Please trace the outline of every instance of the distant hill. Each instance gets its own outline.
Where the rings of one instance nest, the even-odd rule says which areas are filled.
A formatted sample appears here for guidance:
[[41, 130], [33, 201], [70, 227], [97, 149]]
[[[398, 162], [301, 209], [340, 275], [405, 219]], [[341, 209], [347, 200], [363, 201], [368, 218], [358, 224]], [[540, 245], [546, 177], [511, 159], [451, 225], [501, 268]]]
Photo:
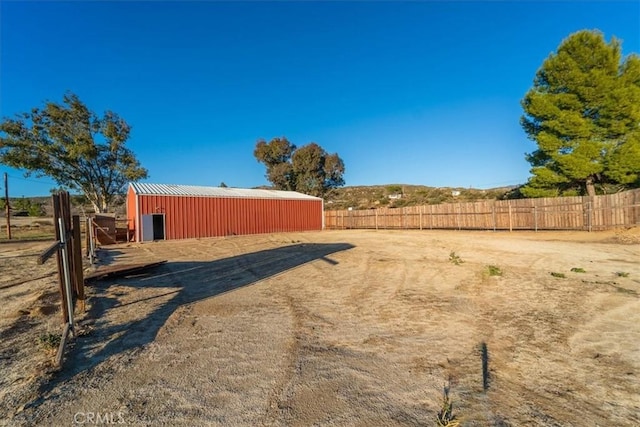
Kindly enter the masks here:
[[[356, 209], [369, 209], [385, 207], [394, 207], [415, 206], [444, 203], [508, 198], [517, 187], [503, 187], [484, 190], [479, 189], [456, 187], [432, 187], [421, 185], [395, 184], [364, 186], [349, 186], [331, 190], [325, 198], [325, 210]], [[72, 195], [72, 214], [92, 214], [93, 210], [90, 204], [81, 196]], [[31, 202], [41, 206], [46, 216], [52, 216], [51, 196], [42, 196], [40, 197], [26, 197]], [[11, 198], [11, 204], [14, 208], [14, 215], [27, 215], [26, 211], [19, 208], [23, 198]], [[111, 208], [120, 216], [125, 216], [125, 198], [121, 196], [120, 201]], [[269, 185], [254, 188], [270, 189]], [[0, 217], [4, 216], [4, 209], [0, 213]]]
[[443, 203], [506, 198], [517, 187], [502, 187], [485, 190], [459, 187], [445, 187], [439, 188], [420, 185], [394, 184], [387, 185], [365, 186], [353, 186], [334, 189], [325, 197], [325, 209], [330, 210], [346, 209], [350, 207], [354, 209], [368, 209], [384, 207], [393, 207], [414, 206]]

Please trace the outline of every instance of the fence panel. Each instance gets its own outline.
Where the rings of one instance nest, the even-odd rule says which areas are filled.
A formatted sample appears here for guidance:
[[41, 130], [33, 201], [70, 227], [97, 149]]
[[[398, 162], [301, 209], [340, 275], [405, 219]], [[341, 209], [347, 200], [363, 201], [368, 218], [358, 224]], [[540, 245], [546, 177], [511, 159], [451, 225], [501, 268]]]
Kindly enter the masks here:
[[434, 205], [358, 210], [337, 210], [325, 212], [325, 229], [465, 229], [500, 230], [602, 230], [625, 226], [640, 225], [640, 188], [615, 194], [598, 196], [593, 198], [577, 196], [573, 197], [524, 199], [498, 201], [492, 200]]

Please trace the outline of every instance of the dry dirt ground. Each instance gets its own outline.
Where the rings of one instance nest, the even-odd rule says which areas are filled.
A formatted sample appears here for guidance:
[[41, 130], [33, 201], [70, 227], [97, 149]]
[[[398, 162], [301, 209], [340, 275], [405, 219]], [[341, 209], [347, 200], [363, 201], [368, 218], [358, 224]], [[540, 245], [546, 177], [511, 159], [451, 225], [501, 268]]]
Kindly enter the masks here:
[[88, 312], [81, 317], [80, 335], [68, 350], [63, 371], [53, 372], [45, 365], [51, 356], [24, 336], [61, 330], [60, 313], [46, 309], [56, 277], [47, 277], [20, 284], [21, 279], [49, 275], [54, 266], [37, 267], [32, 256], [46, 243], [0, 244], [2, 316], [0, 354], [0, 418], [8, 425], [56, 425], [91, 424], [88, 420], [120, 422], [136, 425], [359, 425], [364, 426], [435, 425], [445, 386], [449, 387], [455, 417], [464, 426], [640, 426], [640, 229], [603, 233], [516, 233], [425, 231], [332, 231], [118, 245], [102, 252], [104, 264], [165, 260], [170, 262], [147, 273], [99, 282], [89, 288]]

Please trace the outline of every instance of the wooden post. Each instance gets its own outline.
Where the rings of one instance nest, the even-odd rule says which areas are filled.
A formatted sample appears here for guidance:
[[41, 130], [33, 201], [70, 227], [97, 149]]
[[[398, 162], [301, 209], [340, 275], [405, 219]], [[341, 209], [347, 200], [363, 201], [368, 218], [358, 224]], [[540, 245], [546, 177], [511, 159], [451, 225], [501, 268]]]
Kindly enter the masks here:
[[375, 229], [378, 230], [378, 218], [377, 209], [374, 210], [375, 218]]
[[67, 340], [69, 335], [70, 329], [70, 324], [66, 323], [64, 327], [60, 342], [56, 356], [56, 365], [59, 367], [63, 366], [62, 365], [62, 361]]
[[90, 244], [89, 227], [89, 223], [87, 218], [85, 218], [85, 248], [86, 248], [85, 253], [85, 255], [88, 259], [90, 256]]
[[590, 198], [590, 199], [587, 204], [588, 216], [588, 231], [590, 232], [592, 231], [593, 217], [593, 207], [592, 202], [593, 198]]
[[510, 202], [508, 205], [509, 227], [509, 231], [512, 232], [512, 210]]
[[534, 203], [533, 211], [534, 219], [534, 227], [536, 233], [538, 230], [537, 212], [537, 207]]
[[80, 224], [80, 218], [77, 214], [72, 217], [73, 253], [74, 265], [74, 270], [73, 272], [75, 280], [76, 290], [76, 294], [80, 303], [80, 308], [83, 313], [85, 309], [84, 280], [83, 276], [81, 243]]
[[419, 229], [422, 230], [422, 207], [420, 208], [419, 217]]
[[5, 197], [6, 222], [7, 230], [7, 237], [10, 241], [12, 239], [11, 230], [10, 220], [11, 210], [9, 200], [8, 179], [8, 175], [5, 171], [4, 175]]

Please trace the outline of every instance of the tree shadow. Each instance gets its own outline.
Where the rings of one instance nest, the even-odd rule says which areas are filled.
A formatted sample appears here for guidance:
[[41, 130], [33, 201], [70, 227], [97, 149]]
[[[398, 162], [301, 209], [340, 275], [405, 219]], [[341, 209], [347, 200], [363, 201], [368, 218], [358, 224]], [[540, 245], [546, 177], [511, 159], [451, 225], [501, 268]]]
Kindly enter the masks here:
[[[41, 397], [58, 385], [83, 372], [91, 369], [112, 356], [142, 347], [154, 341], [157, 334], [172, 314], [180, 307], [225, 293], [283, 273], [315, 260], [322, 260], [334, 266], [338, 262], [327, 257], [331, 254], [351, 249], [353, 245], [346, 243], [330, 244], [299, 244], [255, 252], [212, 261], [198, 262], [170, 262], [161, 265], [149, 272], [120, 278], [97, 281], [92, 287], [89, 312], [84, 321], [88, 323], [95, 322], [90, 334], [77, 337], [64, 362], [64, 369], [41, 389]], [[114, 310], [128, 310], [132, 315], [139, 314], [143, 306], [149, 309], [149, 313], [135, 320], [120, 322], [111, 321], [106, 315]], [[120, 287], [126, 290], [119, 292]]]

